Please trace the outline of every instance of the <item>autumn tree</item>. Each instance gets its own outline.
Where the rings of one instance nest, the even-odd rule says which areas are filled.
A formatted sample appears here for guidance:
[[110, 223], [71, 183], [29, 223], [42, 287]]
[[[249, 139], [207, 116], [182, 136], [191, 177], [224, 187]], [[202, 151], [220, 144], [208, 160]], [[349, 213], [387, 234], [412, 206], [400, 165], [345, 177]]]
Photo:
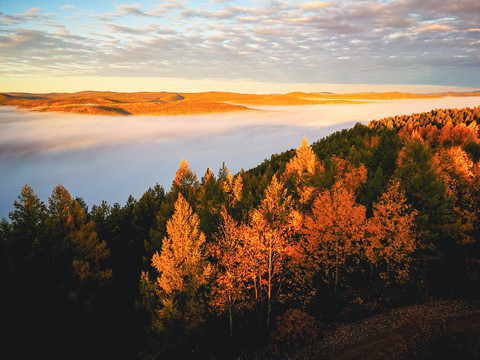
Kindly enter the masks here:
[[157, 274], [156, 279], [150, 281], [148, 272], [141, 274], [140, 290], [143, 297], [143, 307], [150, 313], [152, 330], [155, 332], [170, 336], [173, 345], [179, 345], [182, 339], [182, 334], [188, 337], [197, 334], [201, 329], [204, 319], [205, 305], [202, 290], [210, 275], [211, 268], [206, 259], [204, 251], [205, 236], [199, 229], [199, 219], [181, 193], [179, 193], [173, 216], [167, 223], [167, 235], [163, 240], [161, 252], [156, 252], [152, 258], [152, 266]]
[[319, 185], [319, 176], [324, 171], [324, 167], [308, 144], [307, 139], [304, 137], [300, 146], [296, 151], [294, 156], [287, 164], [283, 176], [287, 185], [290, 184], [293, 188], [293, 192], [297, 197], [301, 205], [310, 204], [315, 195]]
[[[148, 214], [147, 219], [153, 215], [152, 223], [150, 227], [148, 241], [144, 242], [145, 251], [143, 256], [144, 260], [144, 268], [149, 268], [151, 264], [150, 260], [154, 253], [161, 249], [163, 240], [166, 236], [167, 223], [174, 213], [175, 204], [180, 193], [192, 208], [196, 209], [198, 199], [199, 183], [195, 172], [191, 170], [186, 160], [182, 159], [178, 170], [169, 192], [163, 196], [159, 204], [159, 207], [156, 212]], [[152, 192], [155, 207], [157, 207], [159, 196]]]
[[223, 192], [226, 197], [228, 207], [231, 208], [235, 206], [239, 202], [242, 200], [243, 181], [240, 174], [235, 176], [231, 174], [227, 168], [226, 170], [226, 175], [224, 179], [220, 179]]
[[373, 207], [373, 216], [368, 220], [367, 225], [368, 236], [362, 249], [368, 262], [377, 269], [380, 278], [387, 281], [394, 280], [400, 283], [407, 281], [409, 274], [409, 268], [413, 259], [413, 255], [417, 247], [417, 243], [414, 218], [416, 213], [407, 202], [405, 195], [400, 189], [400, 184], [397, 182], [392, 182], [380, 199]]
[[[85, 313], [91, 312], [96, 294], [112, 276], [112, 270], [105, 267], [105, 262], [109, 256], [110, 252], [105, 241], [99, 240], [95, 231], [93, 221], [88, 221], [79, 203], [73, 199], [68, 191], [63, 186], [59, 185], [54, 188], [49, 200], [47, 224], [52, 243], [53, 254], [55, 261], [55, 266], [65, 266], [64, 272], [59, 279], [68, 290], [69, 296], [80, 303]], [[58, 268], [52, 271], [58, 272]]]
[[292, 202], [291, 197], [286, 195], [286, 191], [275, 175], [265, 192], [265, 197], [258, 208], [254, 209], [250, 215], [250, 226], [253, 231], [246, 239], [248, 241], [247, 245], [252, 256], [250, 257], [252, 264], [250, 276], [254, 283], [255, 296], [258, 303], [262, 298], [266, 299], [267, 314], [266, 315], [266, 327], [269, 328], [273, 301], [278, 292], [282, 279], [282, 268], [288, 255], [292, 228], [298, 226], [299, 214], [292, 210]]
[[366, 210], [364, 206], [356, 203], [355, 195], [345, 187], [345, 183], [341, 181], [334, 184], [333, 188], [325, 190], [315, 199], [312, 210], [312, 215], [306, 217], [303, 230], [304, 238], [303, 244], [305, 251], [309, 256], [309, 261], [313, 269], [322, 273], [328, 283], [333, 276], [334, 291], [337, 292], [340, 274], [341, 270], [347, 269], [348, 262], [358, 262], [360, 249], [364, 239], [364, 224], [366, 216]]
[[228, 312], [229, 322], [229, 331], [230, 339], [233, 340], [233, 318], [235, 313], [249, 305], [247, 290], [249, 286], [247, 283], [249, 273], [252, 269], [246, 246], [246, 239], [249, 235], [249, 229], [246, 225], [237, 223], [226, 211], [225, 207], [221, 214], [222, 218], [218, 233], [214, 236], [214, 241], [211, 245], [209, 250], [211, 255], [214, 260], [214, 282], [212, 286], [212, 293], [210, 299], [210, 305], [220, 313]]
[[191, 204], [194, 204], [196, 200], [196, 195], [199, 185], [197, 177], [195, 173], [190, 168], [186, 160], [182, 158], [179, 168], [176, 173], [176, 176], [172, 184], [171, 192], [177, 196], [180, 192], [186, 200]]
[[222, 208], [226, 207], [227, 211], [232, 212], [237, 212], [238, 205], [242, 198], [243, 181], [241, 175], [232, 175], [224, 163], [219, 172], [219, 176], [218, 181], [209, 168], [203, 178], [198, 193], [198, 205], [196, 211], [201, 220], [201, 228], [207, 237], [207, 241], [211, 240], [214, 233], [215, 233], [222, 218], [221, 213]]
[[331, 163], [332, 161], [332, 166], [329, 172], [333, 172], [332, 176], [333, 180], [333, 185], [337, 187], [343, 187], [348, 192], [355, 194], [361, 185], [366, 182], [367, 178], [367, 170], [363, 164], [360, 164], [360, 166], [355, 166], [354, 164], [347, 160], [336, 156], [332, 156]]

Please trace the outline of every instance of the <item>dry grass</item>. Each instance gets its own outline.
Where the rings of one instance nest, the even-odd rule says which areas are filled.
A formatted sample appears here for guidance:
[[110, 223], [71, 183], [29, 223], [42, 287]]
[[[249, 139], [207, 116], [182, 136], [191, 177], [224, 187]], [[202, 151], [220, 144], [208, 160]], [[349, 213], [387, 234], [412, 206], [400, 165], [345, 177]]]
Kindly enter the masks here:
[[243, 111], [250, 110], [247, 105], [308, 105], [331, 104], [357, 104], [363, 102], [378, 100], [437, 98], [448, 96], [480, 96], [480, 92], [466, 93], [416, 94], [395, 92], [383, 93], [366, 93], [346, 94], [312, 93], [294, 92], [286, 94], [275, 94], [263, 95], [220, 92], [187, 93], [153, 92], [119, 93], [111, 92], [83, 91], [75, 93], [53, 93], [41, 94], [19, 93], [8, 93], [0, 94], [0, 105], [10, 105], [42, 112], [71, 112], [84, 114], [117, 115], [145, 115], [149, 114], [158, 115], [199, 114], [209, 113]]

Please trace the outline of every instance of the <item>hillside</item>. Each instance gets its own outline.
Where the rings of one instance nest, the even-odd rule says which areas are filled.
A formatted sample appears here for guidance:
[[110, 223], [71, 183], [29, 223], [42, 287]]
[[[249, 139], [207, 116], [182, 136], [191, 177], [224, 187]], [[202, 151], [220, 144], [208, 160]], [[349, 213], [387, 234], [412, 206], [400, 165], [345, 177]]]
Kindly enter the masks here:
[[[393, 360], [419, 358], [452, 358], [474, 359], [480, 348], [480, 343], [475, 343], [475, 337], [480, 331], [480, 308], [476, 305], [460, 300], [432, 300], [425, 303], [401, 307], [360, 320], [344, 323], [334, 323], [326, 326], [320, 339], [312, 344], [282, 357], [291, 360], [344, 360], [365, 359], [374, 360], [389, 359]], [[272, 358], [268, 352], [259, 351], [254, 353], [240, 355], [238, 359], [247, 359], [251, 360]]]
[[75, 93], [56, 93], [36, 94], [12, 92], [0, 94], [0, 105], [8, 105], [40, 112], [67, 112], [85, 114], [110, 115], [172, 115], [251, 111], [250, 106], [306, 105], [335, 104], [356, 104], [368, 101], [437, 98], [449, 96], [480, 96], [480, 92], [460, 93], [416, 94], [395, 92], [385, 93], [331, 94], [323, 93], [312, 93], [294, 92], [286, 94], [271, 94], [267, 95], [245, 94], [226, 92], [178, 93], [166, 92], [146, 92], [126, 93], [94, 91], [84, 91]]
[[[43, 202], [30, 186], [24, 185], [8, 219], [0, 221], [0, 262], [6, 290], [5, 323], [11, 337], [6, 343], [18, 349], [25, 339], [33, 339], [37, 354], [51, 354], [50, 339], [56, 339], [59, 358], [71, 358], [71, 348], [79, 349], [78, 358], [181, 359], [231, 359], [280, 357], [350, 359], [358, 358], [427, 359], [446, 353], [452, 358], [475, 359], [479, 355], [480, 246], [480, 107], [459, 109], [439, 109], [424, 113], [391, 117], [339, 131], [309, 145], [305, 137], [298, 148], [272, 156], [253, 169], [232, 174], [224, 164], [216, 175], [209, 168], [200, 179], [183, 159], [168, 190], [155, 183], [138, 200], [130, 196], [124, 205], [102, 202], [89, 207], [81, 197], [73, 197], [65, 187], [57, 184], [48, 200]], [[188, 98], [187, 94], [141, 94], [145, 104], [152, 100]], [[108, 112], [112, 101], [130, 101], [126, 93], [119, 97], [88, 94], [89, 98], [108, 99], [103, 109]], [[65, 102], [70, 95], [53, 96]]]

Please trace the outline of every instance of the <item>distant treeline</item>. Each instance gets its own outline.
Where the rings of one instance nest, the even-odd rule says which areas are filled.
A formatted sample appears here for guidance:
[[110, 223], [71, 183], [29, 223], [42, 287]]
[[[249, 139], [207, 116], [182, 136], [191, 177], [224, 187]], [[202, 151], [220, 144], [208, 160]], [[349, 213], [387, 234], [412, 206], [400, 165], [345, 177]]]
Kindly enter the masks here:
[[0, 251], [3, 280], [5, 343], [21, 357], [28, 352], [53, 357], [154, 359], [159, 358], [231, 358], [240, 351], [262, 348], [277, 356], [318, 339], [327, 323], [357, 319], [400, 305], [421, 302], [432, 297], [459, 297], [480, 300], [480, 168], [479, 107], [470, 109], [450, 109], [392, 117], [340, 131], [310, 145], [304, 138], [298, 149], [274, 155], [254, 169], [232, 174], [224, 164], [217, 175], [208, 170], [200, 180], [183, 159], [168, 193], [158, 184], [147, 190], [140, 199], [129, 198], [124, 205], [102, 203], [89, 208], [81, 197], [74, 198], [59, 184], [45, 203], [26, 184], [8, 217], [0, 222]]

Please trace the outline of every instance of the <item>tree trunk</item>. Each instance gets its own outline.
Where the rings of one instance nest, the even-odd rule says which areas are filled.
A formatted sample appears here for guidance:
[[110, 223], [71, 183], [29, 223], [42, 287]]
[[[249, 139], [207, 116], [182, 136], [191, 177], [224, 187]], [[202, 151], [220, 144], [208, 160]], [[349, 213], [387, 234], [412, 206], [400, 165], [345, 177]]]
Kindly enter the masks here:
[[233, 321], [232, 310], [230, 306], [229, 308], [229, 323], [230, 339], [232, 343], [233, 341]]
[[335, 270], [335, 274], [334, 289], [334, 293], [337, 294], [338, 285], [339, 271], [339, 263], [338, 265], [339, 258], [339, 254], [338, 247], [336, 251]]
[[[260, 313], [259, 304], [259, 298], [257, 285], [257, 281], [256, 276], [252, 279], [254, 280], [255, 296], [256, 311], [260, 329], [261, 332], [263, 328], [262, 323], [262, 317]], [[261, 283], [261, 281], [258, 282]]]

